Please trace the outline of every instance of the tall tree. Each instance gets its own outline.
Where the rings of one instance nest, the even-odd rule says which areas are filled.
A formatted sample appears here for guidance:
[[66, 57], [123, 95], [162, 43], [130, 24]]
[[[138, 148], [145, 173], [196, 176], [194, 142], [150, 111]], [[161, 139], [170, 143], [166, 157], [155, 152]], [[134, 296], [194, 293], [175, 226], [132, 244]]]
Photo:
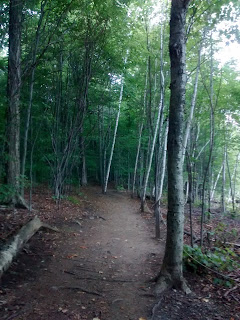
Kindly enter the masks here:
[[183, 130], [186, 78], [186, 35], [185, 31], [187, 10], [190, 0], [173, 0], [171, 7], [170, 32], [169, 50], [171, 65], [171, 82], [170, 87], [171, 91], [169, 113], [168, 153], [168, 205], [167, 228], [167, 235], [165, 253], [161, 270], [158, 278], [157, 291], [159, 293], [170, 287], [180, 288], [186, 292], [190, 291], [183, 277], [182, 264], [183, 240], [184, 214], [183, 185]]
[[9, 21], [9, 48], [8, 71], [8, 89], [7, 87], [8, 105], [7, 134], [8, 138], [8, 159], [7, 182], [12, 191], [9, 201], [15, 206], [19, 205], [24, 207], [26, 206], [23, 199], [20, 195], [20, 99], [21, 77], [21, 35], [22, 13], [22, 9], [23, 1], [19, 0], [10, 0]]

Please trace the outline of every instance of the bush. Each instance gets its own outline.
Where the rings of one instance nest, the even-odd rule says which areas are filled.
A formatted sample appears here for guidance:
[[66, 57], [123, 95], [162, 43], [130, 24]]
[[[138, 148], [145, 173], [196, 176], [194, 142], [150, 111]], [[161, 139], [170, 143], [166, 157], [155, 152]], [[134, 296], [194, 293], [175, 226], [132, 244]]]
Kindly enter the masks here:
[[208, 267], [219, 272], [226, 271], [232, 271], [237, 268], [240, 268], [240, 264], [235, 260], [237, 256], [231, 249], [227, 248], [222, 248], [214, 247], [210, 252], [210, 250], [203, 252], [201, 247], [196, 245], [193, 247], [186, 245], [184, 246], [183, 257], [184, 266], [186, 269], [190, 269], [195, 272], [206, 272]]
[[15, 189], [12, 186], [4, 184], [0, 184], [0, 203], [4, 203], [3, 204], [9, 203], [10, 199], [13, 198], [13, 197], [16, 193]]

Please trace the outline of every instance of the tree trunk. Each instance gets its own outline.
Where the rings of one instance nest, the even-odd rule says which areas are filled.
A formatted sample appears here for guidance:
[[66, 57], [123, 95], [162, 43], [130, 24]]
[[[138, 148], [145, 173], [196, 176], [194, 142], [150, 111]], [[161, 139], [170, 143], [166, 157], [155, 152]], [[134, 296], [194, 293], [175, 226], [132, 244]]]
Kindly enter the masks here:
[[23, 4], [21, 0], [10, 0], [9, 23], [9, 49], [8, 72], [8, 116], [7, 123], [8, 145], [8, 158], [7, 183], [12, 189], [11, 195], [9, 201], [15, 206], [27, 207], [24, 200], [20, 195], [20, 100], [21, 78], [21, 34], [22, 12], [22, 6]]
[[189, 203], [189, 213], [190, 229], [191, 245], [193, 248], [193, 237], [194, 239], [193, 233], [193, 229], [192, 212], [192, 205], [193, 201], [192, 191], [193, 181], [192, 168], [192, 164], [191, 160], [189, 156], [189, 154], [187, 154], [187, 169], [188, 173], [189, 191], [188, 197]]
[[83, 136], [83, 130], [81, 127], [80, 132], [80, 141], [81, 157], [82, 161], [81, 166], [81, 184], [82, 186], [86, 186], [87, 184], [87, 171], [86, 164], [85, 147], [85, 140]]
[[186, 36], [185, 31], [187, 7], [190, 1], [176, 0], [172, 2], [171, 9], [170, 32], [170, 39], [169, 48], [171, 64], [171, 82], [170, 87], [171, 91], [169, 117], [168, 150], [168, 204], [167, 227], [167, 235], [165, 253], [163, 262], [158, 281], [157, 289], [157, 293], [160, 293], [169, 287], [173, 287], [182, 289], [186, 292], [190, 292], [183, 277], [182, 266], [183, 241], [184, 219], [183, 179], [183, 130], [184, 110], [185, 98], [186, 76]]
[[226, 164], [229, 178], [230, 190], [232, 204], [233, 214], [235, 211], [235, 194], [233, 188], [233, 182], [231, 176], [229, 164], [228, 158], [227, 147], [226, 148]]
[[224, 146], [223, 164], [222, 177], [222, 188], [221, 201], [221, 205], [222, 211], [224, 214], [226, 210], [225, 203], [225, 196], [226, 180], [226, 146]]
[[155, 234], [157, 239], [161, 238], [160, 237], [160, 223], [164, 221], [163, 220], [160, 209], [161, 200], [163, 188], [164, 178], [165, 178], [166, 164], [167, 145], [168, 129], [168, 124], [167, 122], [165, 133], [163, 149], [162, 164], [161, 172], [161, 176], [160, 181], [159, 188], [156, 187], [155, 205], [154, 209], [155, 219]]
[[0, 278], [1, 278], [3, 274], [10, 266], [13, 260], [17, 255], [27, 241], [42, 227], [52, 230], [56, 232], [60, 232], [58, 229], [47, 224], [42, 222], [41, 221], [36, 215], [34, 218], [21, 228], [19, 232], [4, 245], [0, 252]]
[[42, 227], [42, 223], [38, 217], [33, 218], [31, 221], [21, 228], [20, 232], [9, 241], [3, 248], [0, 253], [0, 279], [2, 275], [7, 269], [8, 269], [11, 264], [12, 261], [19, 251], [30, 238], [35, 234], [38, 229]]
[[[117, 117], [116, 120], [114, 132], [112, 145], [111, 149], [110, 156], [107, 169], [106, 175], [104, 183], [104, 188], [103, 193], [105, 194], [107, 191], [107, 187], [110, 171], [113, 154], [115, 145], [116, 138], [118, 126], [120, 116], [122, 100], [123, 92], [124, 81], [123, 80], [123, 75], [121, 75], [121, 84], [119, 100]], [[125, 62], [126, 64], [126, 59], [128, 58], [125, 58]]]
[[[30, 79], [29, 94], [29, 98], [25, 128], [23, 144], [23, 152], [22, 161], [21, 174], [23, 179], [24, 179], [25, 173], [25, 167], [27, 151], [28, 140], [28, 136], [30, 124], [30, 120], [32, 107], [33, 98], [33, 94], [35, 75], [36, 66], [37, 52], [39, 43], [40, 35], [40, 31], [43, 19], [45, 13], [44, 8], [46, 4], [46, 1], [41, 3], [41, 13], [39, 18], [37, 30], [36, 31], [35, 42], [32, 55], [32, 67]], [[21, 191], [22, 197], [24, 194], [24, 183], [22, 183], [21, 186]]]
[[134, 171], [133, 179], [132, 192], [132, 198], [134, 197], [135, 187], [137, 171], [139, 157], [141, 145], [142, 133], [143, 129], [144, 121], [146, 106], [147, 85], [148, 83], [148, 63], [147, 61], [146, 71], [145, 86], [144, 90], [143, 107], [143, 116], [139, 131], [139, 135], [137, 151], [136, 155]]
[[137, 150], [135, 162], [134, 172], [133, 176], [132, 193], [132, 198], [134, 197], [135, 189], [136, 178], [137, 172], [138, 163], [140, 151], [141, 144], [141, 140], [143, 128], [143, 119], [142, 122], [140, 126], [139, 133], [138, 145]]
[[[209, 96], [210, 100], [210, 144], [209, 157], [203, 180], [202, 195], [202, 208], [201, 217], [200, 244], [202, 247], [203, 243], [203, 236], [205, 216], [205, 189], [207, 181], [209, 177], [209, 172], [212, 160], [213, 147], [214, 143], [214, 108], [213, 93], [214, 95], [213, 88], [213, 48], [212, 33], [211, 35], [211, 50], [210, 71], [210, 92]], [[210, 191], [210, 187], [209, 185], [209, 189]], [[210, 206], [209, 209], [210, 211]]]
[[200, 44], [199, 50], [198, 53], [198, 62], [195, 79], [193, 95], [192, 96], [190, 111], [189, 116], [187, 122], [185, 133], [183, 140], [183, 164], [184, 162], [187, 145], [188, 140], [192, 122], [193, 117], [195, 108], [197, 95], [198, 87], [198, 83], [200, 70], [201, 62], [201, 54], [203, 42], [203, 39]]
[[[141, 197], [141, 211], [144, 212], [145, 208], [146, 194], [147, 186], [151, 169], [153, 156], [156, 142], [158, 131], [160, 119], [162, 114], [163, 114], [164, 102], [164, 95], [162, 90], [161, 89], [161, 93], [160, 102], [158, 107], [158, 111], [157, 120], [156, 119], [154, 134], [152, 144], [149, 158], [147, 170], [144, 182], [143, 189]], [[164, 85], [164, 77], [162, 72], [162, 82]]]
[[232, 186], [234, 198], [235, 200], [236, 184], [237, 170], [240, 158], [240, 153], [238, 153], [236, 157], [236, 161], [235, 164], [234, 169], [231, 180], [232, 180]]
[[214, 198], [214, 196], [218, 181], [219, 181], [220, 176], [223, 169], [223, 164], [222, 164], [220, 169], [218, 173], [214, 184], [213, 187], [210, 198], [211, 202]]

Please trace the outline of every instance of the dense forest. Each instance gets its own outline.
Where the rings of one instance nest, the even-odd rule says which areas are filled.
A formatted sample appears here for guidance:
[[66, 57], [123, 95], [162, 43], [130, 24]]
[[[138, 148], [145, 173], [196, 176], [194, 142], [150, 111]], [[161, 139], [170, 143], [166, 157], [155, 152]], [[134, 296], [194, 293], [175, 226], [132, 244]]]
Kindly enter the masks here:
[[[80, 192], [82, 187], [89, 185], [100, 185], [103, 194], [107, 194], [109, 188], [128, 192], [133, 199], [138, 199], [141, 212], [154, 212], [156, 238], [160, 238], [160, 224], [164, 223], [161, 208], [168, 201], [168, 216], [167, 247], [159, 282], [162, 289], [170, 272], [174, 286], [189, 291], [182, 277], [182, 264], [179, 271], [173, 268], [182, 258], [183, 234], [183, 206], [187, 213], [185, 217], [190, 223], [189, 235], [192, 248], [196, 238], [193, 231], [193, 208], [199, 207], [200, 231], [199, 245], [195, 250], [187, 249], [192, 254], [197, 254], [206, 241], [206, 224], [211, 218], [211, 214], [217, 207], [221, 214], [229, 214], [233, 218], [239, 217], [240, 187], [240, 119], [239, 106], [240, 102], [239, 61], [226, 58], [234, 44], [239, 43], [239, 22], [240, 10], [238, 1], [216, 0], [212, 1], [99, 0], [10, 0], [1, 3], [0, 56], [0, 203], [31, 211], [35, 209], [32, 201], [34, 189], [40, 186], [51, 190], [52, 198], [60, 206], [62, 201], [73, 192]], [[180, 211], [179, 222], [173, 216]]]
[[[106, 193], [108, 181], [114, 183], [115, 187], [127, 189], [141, 196], [143, 203], [147, 195], [160, 199], [166, 191], [165, 162], [166, 139], [168, 128], [169, 85], [170, 71], [168, 48], [169, 34], [169, 3], [163, 1], [157, 4], [150, 1], [124, 1], [81, 1], [81, 5], [74, 1], [47, 1], [19, 1], [18, 23], [21, 52], [17, 62], [21, 65], [18, 94], [19, 98], [15, 131], [19, 131], [16, 143], [17, 181], [5, 184], [11, 180], [6, 167], [9, 160], [9, 119], [7, 115], [7, 99], [6, 92], [8, 73], [8, 28], [9, 10], [8, 3], [2, 4], [1, 45], [1, 121], [0, 125], [1, 139], [1, 200], [41, 182], [50, 186], [56, 199], [61, 199], [70, 185], [78, 186], [98, 182]], [[233, 2], [216, 1], [212, 4], [203, 1], [190, 3], [186, 24], [187, 32], [187, 89], [184, 116], [184, 190], [186, 198], [192, 197], [192, 202], [213, 200], [221, 201], [223, 209], [231, 203], [233, 212], [235, 201], [238, 197], [239, 177], [238, 173], [239, 151], [238, 145], [239, 101], [238, 67], [231, 61], [223, 66], [215, 57], [221, 43], [226, 40], [226, 45], [239, 39], [237, 26], [238, 8]]]

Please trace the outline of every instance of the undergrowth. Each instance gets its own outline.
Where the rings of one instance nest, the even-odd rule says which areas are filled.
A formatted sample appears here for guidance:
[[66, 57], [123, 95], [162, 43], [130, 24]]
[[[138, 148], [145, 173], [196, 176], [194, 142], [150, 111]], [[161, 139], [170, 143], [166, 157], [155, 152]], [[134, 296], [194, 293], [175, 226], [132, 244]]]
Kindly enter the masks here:
[[210, 271], [215, 272], [219, 275], [222, 276], [223, 280], [218, 278], [214, 278], [213, 282], [217, 284], [223, 284], [227, 286], [231, 287], [234, 281], [229, 278], [226, 282], [226, 278], [225, 274], [233, 271], [240, 268], [240, 263], [239, 263], [237, 254], [229, 248], [223, 248], [215, 247], [210, 250], [204, 249], [196, 245], [192, 247], [188, 245], [184, 245], [183, 256], [184, 268], [191, 271], [195, 273], [206, 273]]

